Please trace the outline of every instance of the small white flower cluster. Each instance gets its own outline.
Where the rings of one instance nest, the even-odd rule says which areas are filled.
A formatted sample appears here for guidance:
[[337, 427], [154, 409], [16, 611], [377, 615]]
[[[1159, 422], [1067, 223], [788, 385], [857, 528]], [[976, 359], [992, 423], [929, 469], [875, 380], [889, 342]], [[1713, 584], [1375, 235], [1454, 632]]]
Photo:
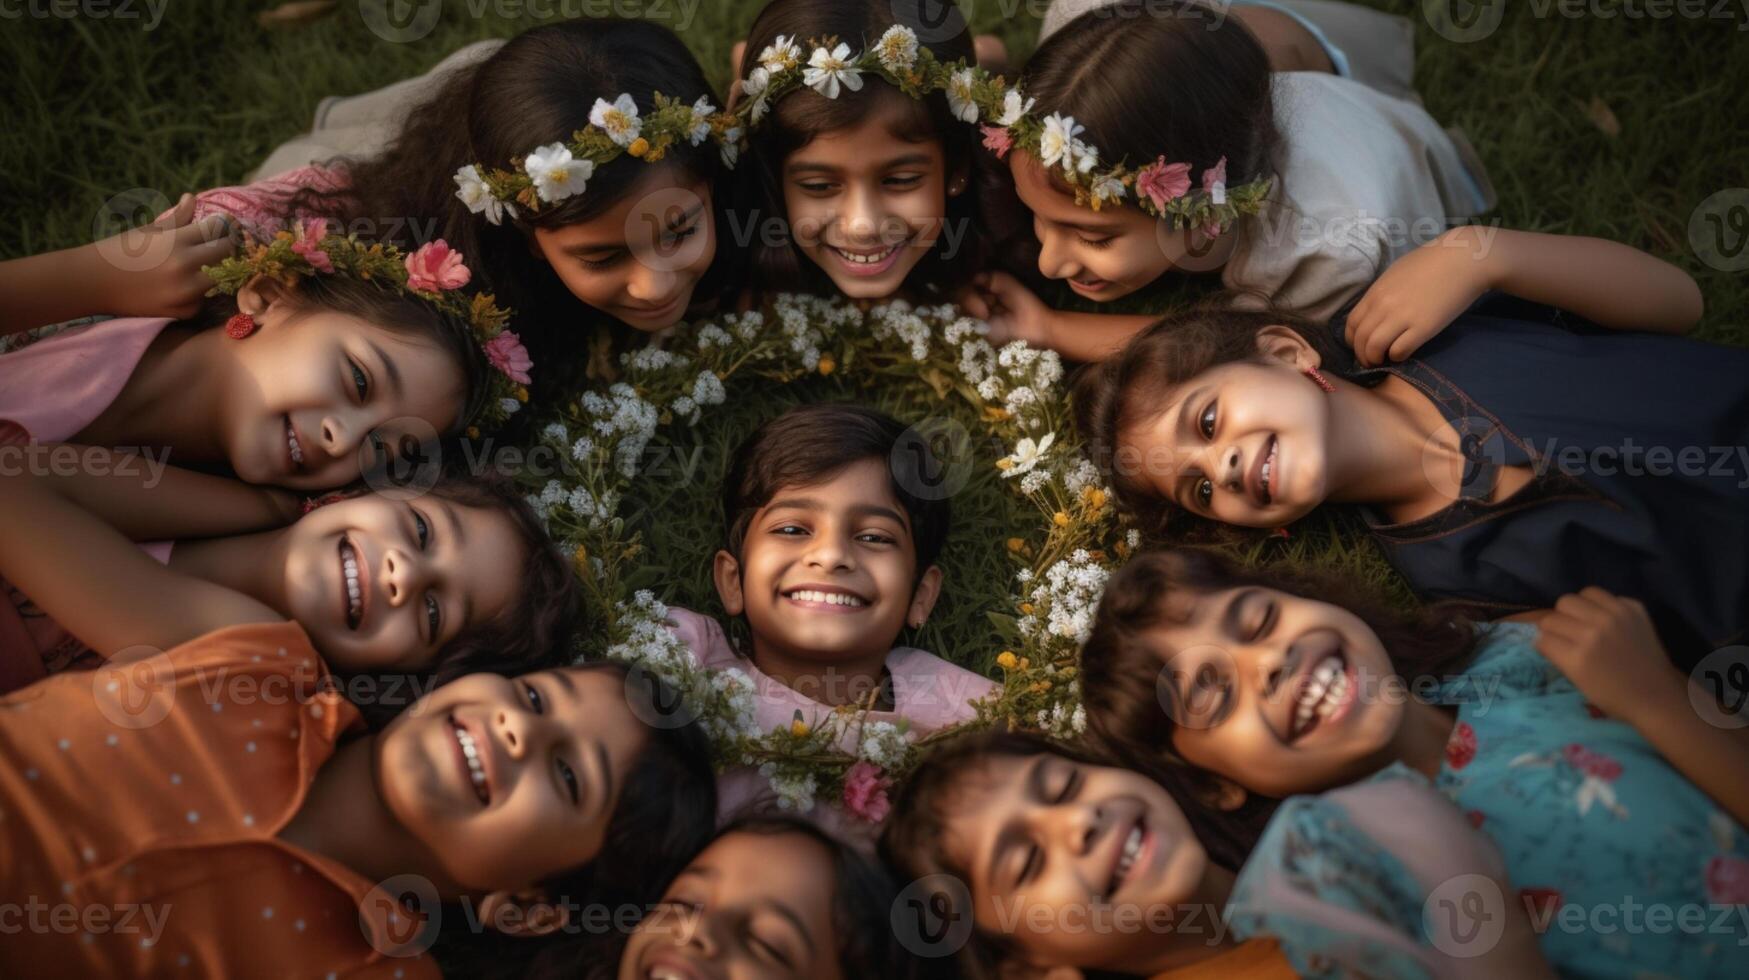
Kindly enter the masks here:
[[630, 602], [620, 602], [617, 626], [626, 632], [625, 638], [608, 649], [608, 658], [640, 666], [675, 689], [685, 702], [700, 710], [699, 721], [713, 741], [725, 742], [755, 734], [754, 709], [754, 685], [750, 677], [740, 670], [710, 671], [698, 665], [682, 641], [668, 625], [668, 609], [647, 590], [637, 592]]
[[644, 400], [626, 383], [615, 383], [605, 395], [593, 391], [584, 393], [580, 402], [584, 413], [591, 417], [591, 426], [598, 436], [615, 444], [615, 458], [618, 471], [626, 478], [636, 477], [639, 460], [657, 428], [660, 415], [655, 407]]
[[621, 362], [631, 371], [648, 373], [662, 371], [685, 362], [686, 358], [673, 352], [657, 346], [647, 346], [621, 355]]
[[538, 495], [528, 495], [525, 499], [544, 524], [549, 520], [553, 508], [566, 500], [567, 490], [559, 480], [549, 480]]
[[913, 360], [922, 361], [929, 357], [931, 333], [928, 323], [919, 315], [911, 310], [908, 304], [892, 303], [878, 308], [871, 313], [873, 333], [878, 340], [884, 341], [896, 338], [907, 346]]
[[702, 352], [708, 351], [714, 348], [726, 348], [732, 344], [733, 338], [726, 330], [714, 324], [706, 324], [699, 329], [696, 341], [697, 348]]
[[779, 809], [804, 813], [814, 809], [817, 779], [812, 773], [786, 768], [780, 768], [776, 763], [766, 762], [757, 769], [765, 777], [776, 795], [776, 802]]
[[810, 371], [817, 369], [821, 356], [820, 348], [825, 342], [825, 336], [819, 325], [830, 318], [826, 315], [833, 305], [820, 298], [785, 294], [774, 302], [774, 311], [778, 317], [782, 333], [788, 341], [791, 351], [799, 355], [803, 367]]
[[[1034, 604], [1045, 611], [1044, 628], [1048, 636], [1071, 640], [1078, 645], [1085, 642], [1091, 629], [1092, 621], [1109, 575], [1109, 569], [1097, 561], [1084, 549], [1077, 549], [1070, 556], [1051, 565], [1044, 573], [1044, 581], [1033, 588], [1029, 596]], [[1038, 626], [1037, 617], [1026, 617], [1032, 622], [1024, 624], [1029, 632]]]
[[[1070, 695], [1064, 701], [1053, 706], [1048, 712], [1043, 710], [1039, 711], [1035, 718], [1036, 727], [1047, 734], [1060, 739], [1072, 739], [1083, 734], [1086, 729], [1085, 711], [1080, 702], [1078, 683], [1072, 682], [1070, 686]], [[1072, 710], [1068, 708], [1068, 704], [1074, 704]]]
[[910, 740], [895, 724], [876, 721], [867, 723], [862, 727], [858, 753], [858, 757], [886, 770], [892, 769], [904, 761], [911, 748]]

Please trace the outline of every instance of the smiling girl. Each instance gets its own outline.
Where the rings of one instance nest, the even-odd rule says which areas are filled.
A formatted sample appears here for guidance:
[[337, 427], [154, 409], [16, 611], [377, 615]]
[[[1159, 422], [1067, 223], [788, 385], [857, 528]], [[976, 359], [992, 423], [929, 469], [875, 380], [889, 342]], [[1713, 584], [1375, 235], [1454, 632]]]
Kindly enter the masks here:
[[[1404, 781], [1292, 801], [1277, 814], [1256, 850], [1223, 867], [1198, 839], [1202, 831], [1157, 778], [1036, 736], [996, 733], [958, 738], [935, 750], [903, 786], [880, 849], [902, 876], [921, 883], [933, 917], [949, 923], [971, 920], [971, 938], [957, 958], [961, 976], [1052, 979], [1112, 975], [1184, 980], [1209, 978], [1549, 976], [1523, 914], [1501, 908], [1495, 946], [1451, 944], [1458, 932], [1421, 919], [1421, 899], [1458, 874], [1499, 887], [1504, 881], [1497, 855], [1438, 794]], [[1397, 820], [1416, 828], [1412, 838], [1392, 830]], [[1436, 853], [1424, 846], [1424, 834], [1441, 839]]]
[[[1090, 726], [1129, 757], [1181, 761], [1203, 772], [1199, 794], [1203, 804], [1240, 826], [1282, 797], [1377, 779], [1429, 781], [1500, 845], [1519, 897], [1541, 921], [1543, 951], [1562, 974], [1624, 977], [1659, 971], [1687, 977], [1735, 976], [1736, 949], [1749, 939], [1749, 923], [1719, 910], [1744, 902], [1743, 873], [1749, 870], [1749, 795], [1741, 778], [1749, 749], [1710, 696], [1670, 666], [1643, 607], [1595, 588], [1562, 598], [1536, 622], [1476, 627], [1438, 611], [1403, 616], [1354, 586], [1313, 576], [1240, 569], [1206, 552], [1180, 550], [1141, 554], [1112, 577], [1082, 657]], [[1629, 902], [1664, 909], [1671, 921], [1701, 915], [1708, 942], [1677, 931], [1615, 929], [1597, 915], [1621, 911]]]
[[[763, 212], [779, 219], [782, 235], [761, 235], [753, 261], [761, 283], [772, 290], [837, 291], [856, 299], [941, 297], [959, 286], [980, 261], [983, 245], [977, 211], [975, 133], [943, 93], [909, 94], [881, 75], [847, 67], [866, 51], [880, 49], [891, 64], [914, 63], [924, 49], [941, 63], [975, 64], [972, 38], [966, 30], [937, 41], [923, 26], [939, 23], [939, 5], [925, 0], [771, 0], [748, 32], [747, 51], [758, 54], [744, 64], [735, 111], [749, 122], [753, 162], [762, 187]], [[772, 93], [773, 77], [803, 67], [805, 85], [787, 93]], [[928, 40], [892, 34], [895, 27], [924, 33]]]
[[1677, 662], [1691, 664], [1709, 651], [1740, 641], [1749, 627], [1749, 485], [1733, 447], [1749, 443], [1749, 351], [1636, 331], [1683, 332], [1701, 315], [1700, 291], [1683, 271], [1631, 248], [1596, 239], [1500, 232], [1483, 261], [1439, 243], [1416, 251], [1386, 273], [1336, 331], [1287, 316], [1205, 309], [1167, 317], [1088, 377], [1076, 397], [1078, 424], [1124, 505], [1154, 534], [1176, 517], [1258, 529], [1286, 527], [1326, 503], [1356, 505], [1386, 555], [1420, 594], [1458, 601], [1482, 619], [1546, 607], [1592, 584], [1645, 602]]

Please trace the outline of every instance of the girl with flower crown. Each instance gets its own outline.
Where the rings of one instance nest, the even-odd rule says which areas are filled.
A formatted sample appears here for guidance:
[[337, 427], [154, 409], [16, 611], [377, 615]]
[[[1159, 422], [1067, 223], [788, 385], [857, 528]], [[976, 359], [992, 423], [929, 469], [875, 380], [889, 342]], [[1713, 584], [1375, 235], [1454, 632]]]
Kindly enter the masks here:
[[[427, 77], [323, 111], [346, 116], [344, 139], [304, 146], [304, 165], [245, 186], [212, 190], [197, 196], [194, 218], [225, 212], [259, 236], [313, 216], [407, 249], [441, 238], [471, 257], [476, 284], [523, 314], [522, 338], [537, 357], [556, 368], [542, 380], [558, 382], [593, 356], [592, 372], [616, 369], [591, 343], [611, 333], [622, 344], [673, 326], [739, 282], [730, 266], [742, 250], [717, 248], [738, 145], [696, 60], [670, 29], [645, 21], [584, 17], [533, 28], [506, 41], [469, 46]], [[160, 311], [141, 307], [120, 311], [143, 316]], [[276, 153], [275, 168], [297, 158]]]
[[[1273, 73], [1264, 50], [1237, 18], [1211, 19], [1210, 10], [1193, 1], [1124, 0], [1084, 13], [1047, 39], [1029, 62], [1015, 94], [1016, 119], [985, 126], [985, 145], [1006, 162], [1038, 238], [1037, 270], [1095, 304], [1109, 303], [1147, 288], [1169, 272], [1220, 273], [1223, 284], [1250, 306], [1267, 302], [1323, 320], [1343, 309], [1387, 266], [1419, 244], [1493, 206], [1486, 178], [1468, 153], [1419, 106], [1335, 74], [1307, 71]], [[998, 338], [1024, 339], [1082, 360], [1098, 360], [1147, 324], [1147, 317], [1058, 312], [1048, 307], [1011, 275], [996, 272], [979, 280], [967, 306], [993, 323]]]
[[[1644, 606], [1593, 587], [1568, 595], [1528, 620], [1477, 627], [1444, 611], [1405, 615], [1350, 582], [1236, 566], [1209, 552], [1185, 549], [1140, 554], [1112, 577], [1082, 656], [1089, 725], [1126, 758], [1191, 767], [1201, 816], [1247, 838], [1289, 795], [1408, 784], [1434, 788], [1458, 805], [1468, 822], [1499, 845], [1514, 889], [1495, 893], [1490, 910], [1518, 904], [1538, 927], [1543, 953], [1563, 977], [1739, 977], [1749, 924], [1742, 915], [1749, 891], [1749, 744], [1712, 693], [1671, 665]], [[1391, 916], [1420, 920], [1420, 896], [1384, 897]], [[1677, 928], [1642, 928], [1648, 908]], [[1279, 849], [1279, 832], [1262, 831], [1263, 850]]]
[[922, 25], [939, 23], [940, 4], [929, 0], [773, 0], [763, 8], [750, 29], [733, 113], [750, 135], [751, 163], [760, 185], [760, 235], [753, 250], [756, 281], [765, 289], [841, 293], [856, 299], [944, 298], [983, 261], [987, 243], [979, 214], [979, 173], [969, 85], [976, 74], [972, 39], [966, 30], [942, 39], [920, 40]]

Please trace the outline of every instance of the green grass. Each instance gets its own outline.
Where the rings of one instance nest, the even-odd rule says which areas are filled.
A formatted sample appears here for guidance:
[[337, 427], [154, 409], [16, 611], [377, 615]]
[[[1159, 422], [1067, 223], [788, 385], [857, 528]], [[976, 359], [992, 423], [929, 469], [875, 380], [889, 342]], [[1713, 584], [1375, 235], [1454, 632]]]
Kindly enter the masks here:
[[[183, 191], [237, 182], [279, 142], [304, 131], [321, 96], [361, 92], [424, 70], [460, 44], [541, 23], [534, 17], [471, 16], [469, 10], [512, 5], [450, 0], [433, 32], [415, 43], [389, 43], [365, 26], [357, 0], [342, 2], [333, 14], [293, 29], [265, 30], [253, 19], [265, 2], [170, 0], [156, 29], [144, 31], [146, 6], [134, 0], [141, 18], [25, 18], [0, 24], [0, 60], [9, 82], [0, 117], [0, 258], [86, 242], [110, 198], [135, 188], [155, 189], [171, 201]], [[1499, 31], [1480, 43], [1454, 44], [1429, 29], [1419, 0], [1371, 0], [1368, 5], [1408, 15], [1417, 23], [1420, 57], [1417, 83], [1435, 117], [1466, 130], [1491, 171], [1502, 200], [1494, 217], [1507, 227], [1608, 237], [1647, 249], [1696, 274], [1709, 305], [1699, 336], [1749, 344], [1749, 274], [1719, 272], [1701, 263], [1689, 245], [1690, 216], [1714, 192], [1749, 185], [1749, 114], [1742, 110], [1749, 72], [1749, 20], [1650, 20], [1536, 18], [1533, 3], [1514, 0]], [[707, 557], [715, 539], [714, 494], [727, 449], [763, 418], [803, 398], [857, 394], [822, 381], [806, 389], [747, 391], [696, 431], [677, 435], [680, 450], [702, 449], [700, 477], [677, 487], [646, 481], [629, 507], [652, 552], [666, 557], [644, 577], [678, 602], [710, 605]], [[916, 641], [939, 650], [983, 650], [990, 632], [982, 614], [1003, 600], [1009, 571], [998, 543], [1025, 511], [986, 479], [954, 499], [959, 511], [949, 558], [950, 587], [940, 615]], [[753, 19], [761, 0], [665, 1], [662, 6], [720, 89], [728, 83], [727, 52]], [[963, 4], [975, 29], [1003, 36], [1018, 63], [1031, 49], [1042, 4], [1032, 0], [979, 0]], [[1388, 574], [1369, 546], [1317, 527], [1279, 550], [1389, 582]], [[883, 392], [873, 399], [913, 419], [933, 410], [926, 392]], [[1619, 135], [1608, 135], [1587, 110], [1598, 99], [1619, 121]]]

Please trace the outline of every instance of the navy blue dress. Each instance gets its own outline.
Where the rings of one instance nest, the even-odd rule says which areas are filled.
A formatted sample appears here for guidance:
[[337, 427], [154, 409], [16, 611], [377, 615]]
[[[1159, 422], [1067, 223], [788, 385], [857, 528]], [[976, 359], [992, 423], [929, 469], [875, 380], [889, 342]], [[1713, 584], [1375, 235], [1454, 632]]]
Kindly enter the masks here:
[[[1462, 438], [1467, 465], [1459, 499], [1434, 516], [1393, 524], [1374, 511], [1365, 513], [1369, 526], [1398, 570], [1425, 598], [1455, 600], [1485, 619], [1551, 606], [1561, 596], [1592, 585], [1644, 602], [1674, 660], [1687, 668], [1718, 647], [1744, 642], [1749, 628], [1749, 351], [1669, 336], [1605, 331], [1569, 314], [1500, 296], [1489, 296], [1402, 364], [1350, 372], [1362, 384], [1395, 374], [1432, 398]], [[1532, 481], [1504, 501], [1488, 502], [1502, 466], [1530, 465]]]

